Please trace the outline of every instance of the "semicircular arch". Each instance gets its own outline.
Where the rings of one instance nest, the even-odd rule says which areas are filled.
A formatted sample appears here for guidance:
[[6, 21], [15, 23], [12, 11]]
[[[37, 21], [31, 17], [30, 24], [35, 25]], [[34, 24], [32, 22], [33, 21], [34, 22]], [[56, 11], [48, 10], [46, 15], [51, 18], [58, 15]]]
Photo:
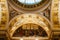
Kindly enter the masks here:
[[9, 24], [9, 30], [11, 37], [12, 37], [14, 33], [21, 25], [31, 23], [39, 25], [47, 32], [49, 38], [51, 31], [51, 27], [50, 29], [51, 25], [48, 19], [45, 18], [45, 17], [38, 14], [22, 14], [20, 15], [19, 15], [12, 19]]

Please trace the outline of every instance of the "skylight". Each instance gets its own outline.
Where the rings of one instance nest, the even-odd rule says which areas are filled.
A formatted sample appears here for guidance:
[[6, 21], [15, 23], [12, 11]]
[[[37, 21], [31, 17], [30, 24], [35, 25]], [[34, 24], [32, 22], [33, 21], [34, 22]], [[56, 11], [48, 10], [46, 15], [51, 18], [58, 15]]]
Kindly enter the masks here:
[[33, 5], [31, 4], [36, 4], [42, 1], [43, 0], [17, 0], [20, 2], [24, 4]]

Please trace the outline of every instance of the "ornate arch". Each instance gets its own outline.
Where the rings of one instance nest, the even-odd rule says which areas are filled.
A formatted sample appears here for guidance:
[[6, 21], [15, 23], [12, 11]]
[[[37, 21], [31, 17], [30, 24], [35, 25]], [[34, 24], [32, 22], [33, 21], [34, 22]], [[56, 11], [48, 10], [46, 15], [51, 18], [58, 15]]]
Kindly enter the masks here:
[[47, 21], [49, 20], [45, 18], [45, 17], [38, 14], [23, 14], [19, 15], [12, 19], [9, 24], [9, 33], [11, 37], [12, 37], [15, 31], [24, 24], [32, 23], [35, 24], [39, 25], [45, 30], [48, 35], [49, 38], [50, 36], [51, 30], [50, 26], [51, 28], [51, 25], [49, 21]]
[[[14, 1], [13, 0], [8, 0], [9, 5], [14, 9], [15, 9], [16, 11], [25, 13], [26, 12], [27, 13], [29, 11], [29, 12], [32, 12], [33, 11], [33, 12], [36, 12], [36, 11], [39, 12], [45, 10], [50, 4], [51, 3], [51, 0], [45, 0], [43, 2], [40, 3], [38, 3], [38, 5], [31, 5], [30, 7], [29, 5], [23, 5], [23, 4], [19, 4], [19, 2], [18, 2], [16, 0]], [[17, 4], [18, 3], [18, 4]], [[23, 11], [24, 11], [24, 12]]]

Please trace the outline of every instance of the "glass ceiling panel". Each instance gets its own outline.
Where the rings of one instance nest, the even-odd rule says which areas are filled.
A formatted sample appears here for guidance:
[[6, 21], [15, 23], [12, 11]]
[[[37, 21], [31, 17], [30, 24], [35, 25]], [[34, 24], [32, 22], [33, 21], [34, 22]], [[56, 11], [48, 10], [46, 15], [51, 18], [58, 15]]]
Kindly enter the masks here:
[[36, 4], [42, 1], [43, 0], [17, 0], [20, 2], [24, 4], [29, 4], [27, 5]]

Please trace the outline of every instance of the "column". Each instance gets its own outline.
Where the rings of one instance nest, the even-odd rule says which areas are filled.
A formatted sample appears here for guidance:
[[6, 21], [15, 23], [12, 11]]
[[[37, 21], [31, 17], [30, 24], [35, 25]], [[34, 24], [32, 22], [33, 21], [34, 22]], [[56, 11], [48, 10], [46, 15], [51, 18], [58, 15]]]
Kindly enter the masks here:
[[5, 30], [7, 28], [8, 20], [9, 20], [8, 17], [9, 17], [8, 10], [7, 1], [5, 0], [1, 0], [0, 3], [0, 15], [1, 13], [0, 18], [1, 23], [0, 26], [0, 30]]
[[60, 23], [59, 22], [60, 16], [59, 9], [60, 11], [59, 6], [59, 0], [52, 0], [51, 11], [51, 19], [52, 27], [51, 27], [53, 31], [53, 39], [56, 38], [54, 39], [58, 39], [60, 34]]
[[0, 4], [0, 25], [1, 23], [1, 16], [2, 18], [1, 9], [1, 1]]
[[58, 14], [59, 8], [58, 9], [59, 5], [58, 2], [59, 4], [59, 0], [52, 0], [51, 11], [51, 16], [52, 28], [54, 30], [59, 30], [60, 29], [59, 22], [59, 12]]

